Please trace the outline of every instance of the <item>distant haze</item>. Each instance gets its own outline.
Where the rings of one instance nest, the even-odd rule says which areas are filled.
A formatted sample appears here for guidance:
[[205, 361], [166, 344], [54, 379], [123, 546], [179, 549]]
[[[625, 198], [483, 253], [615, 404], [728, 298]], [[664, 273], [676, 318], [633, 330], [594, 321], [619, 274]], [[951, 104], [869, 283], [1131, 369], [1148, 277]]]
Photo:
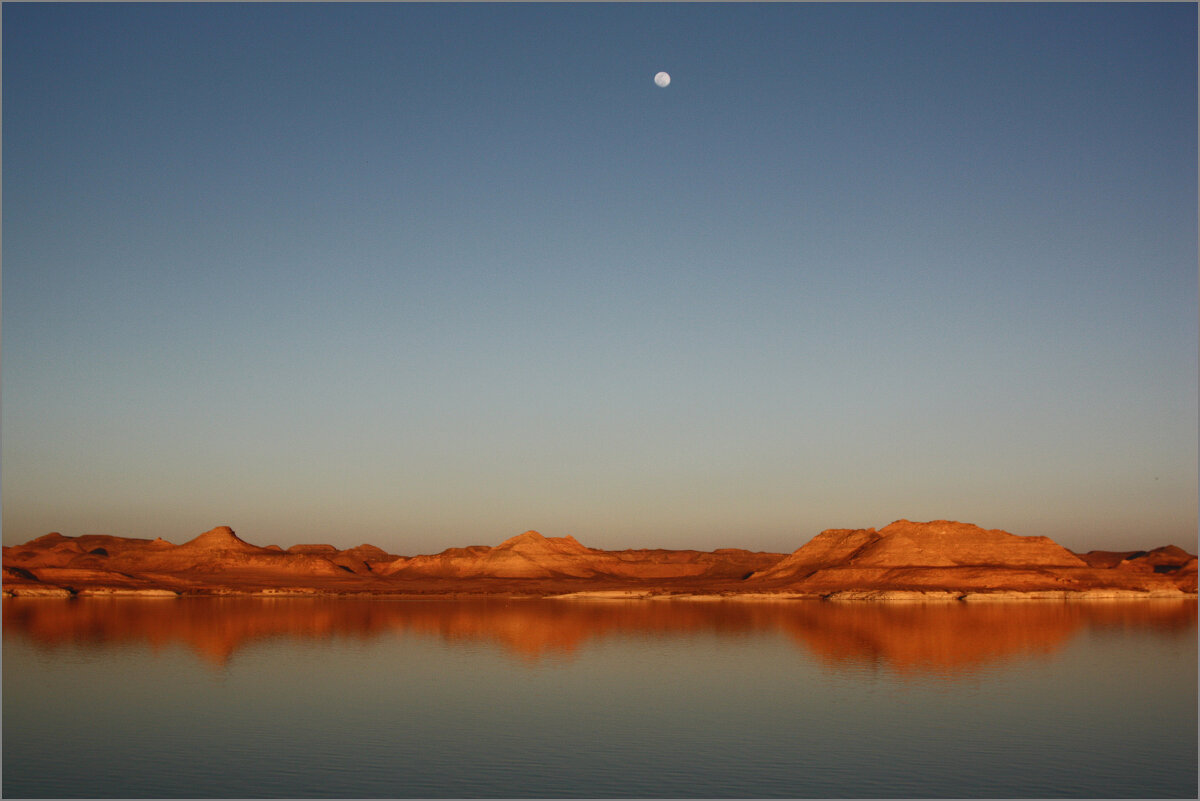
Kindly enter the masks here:
[[[790, 552], [824, 528], [883, 526], [896, 519], [949, 519], [1054, 539], [1072, 550], [1197, 546], [1197, 8], [1190, 4], [95, 4], [6, 4], [3, 29], [3, 543], [16, 544], [51, 531], [186, 540], [223, 523], [253, 544], [373, 544], [403, 555], [500, 541], [530, 528], [595, 547], [744, 548]], [[648, 79], [664, 65], [674, 78], [665, 92]]]

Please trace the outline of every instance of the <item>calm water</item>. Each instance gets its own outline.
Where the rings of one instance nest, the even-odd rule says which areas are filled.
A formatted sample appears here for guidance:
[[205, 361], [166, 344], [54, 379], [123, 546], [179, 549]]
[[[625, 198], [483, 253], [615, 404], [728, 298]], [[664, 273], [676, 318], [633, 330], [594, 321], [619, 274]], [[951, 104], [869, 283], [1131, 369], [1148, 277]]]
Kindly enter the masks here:
[[959, 604], [494, 601], [456, 602], [213, 599], [72, 601], [17, 599], [3, 601], [3, 794], [7, 797], [945, 797], [1197, 797], [1197, 622], [1195, 602]]

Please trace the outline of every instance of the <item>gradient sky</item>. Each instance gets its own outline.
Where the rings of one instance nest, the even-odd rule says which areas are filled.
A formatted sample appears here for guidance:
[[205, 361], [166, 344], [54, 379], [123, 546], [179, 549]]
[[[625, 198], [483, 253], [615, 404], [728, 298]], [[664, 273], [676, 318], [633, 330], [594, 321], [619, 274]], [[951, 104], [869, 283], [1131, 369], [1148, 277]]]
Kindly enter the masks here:
[[[945, 518], [1055, 539], [1072, 549], [1197, 546], [1197, 10], [1195, 4], [463, 4], [3, 4], [3, 542], [14, 545], [52, 530], [185, 540], [223, 523], [254, 544], [372, 543], [403, 554], [497, 542], [530, 528], [597, 547], [731, 547], [791, 551], [823, 529]], [[651, 82], [659, 69], [673, 75], [666, 90]]]

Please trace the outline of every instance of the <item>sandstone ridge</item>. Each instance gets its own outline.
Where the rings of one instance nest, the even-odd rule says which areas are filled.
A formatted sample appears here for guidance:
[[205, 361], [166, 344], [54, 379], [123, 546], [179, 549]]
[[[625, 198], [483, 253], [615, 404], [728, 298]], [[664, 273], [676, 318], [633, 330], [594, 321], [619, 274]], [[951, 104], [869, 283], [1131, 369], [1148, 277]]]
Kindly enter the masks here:
[[504, 541], [496, 547], [476, 546], [449, 549], [434, 555], [400, 558], [380, 568], [382, 574], [404, 577], [576, 579], [597, 578], [663, 579], [711, 575], [729, 576], [730, 572], [742, 575], [776, 562], [783, 554], [761, 554], [735, 549], [724, 549], [721, 554], [696, 551], [605, 551], [584, 546], [572, 537], [546, 537], [536, 531], [528, 531]]
[[759, 578], [803, 577], [825, 568], [870, 567], [876, 568], [985, 566], [1020, 567], [1087, 567], [1086, 562], [1046, 537], [1022, 537], [998, 530], [985, 530], [975, 525], [942, 520], [921, 523], [899, 520], [878, 531], [872, 528], [856, 530], [832, 529], [824, 531], [763, 574]]
[[[747, 583], [832, 596], [845, 599], [880, 597], [878, 593], [909, 593], [913, 598], [957, 593], [957, 597], [990, 593], [1015, 594], [1067, 593], [1101, 593], [1126, 592], [1155, 593], [1194, 592], [1194, 583], [1178, 582], [1144, 565], [1118, 560], [1101, 569], [1044, 536], [1019, 536], [1000, 530], [987, 530], [972, 524], [941, 520], [920, 523], [900, 519], [881, 529], [832, 529], [824, 531], [772, 567], [752, 576]], [[1175, 561], [1186, 580], [1187, 552], [1156, 549], [1160, 560]]]
[[201, 551], [214, 552], [228, 551], [244, 553], [261, 553], [267, 549], [249, 544], [237, 536], [231, 527], [225, 525], [214, 528], [179, 546], [177, 550]]
[[65, 596], [88, 594], [135, 594], [149, 596], [185, 594], [366, 594], [423, 597], [468, 594], [626, 598], [674, 597], [823, 598], [834, 600], [979, 600], [1007, 598], [1163, 597], [1196, 593], [1196, 556], [1173, 545], [1146, 551], [1073, 553], [1045, 537], [1025, 536], [948, 520], [924, 522], [898, 520], [880, 529], [827, 529], [789, 555], [723, 548], [712, 551], [653, 549], [602, 550], [586, 546], [570, 536], [547, 537], [532, 529], [491, 546], [452, 547], [434, 555], [400, 556], [368, 544], [342, 550], [326, 543], [260, 547], [243, 540], [228, 525], [216, 527], [178, 546], [159, 538], [152, 540], [105, 535], [65, 536], [57, 531], [4, 550], [4, 595]]

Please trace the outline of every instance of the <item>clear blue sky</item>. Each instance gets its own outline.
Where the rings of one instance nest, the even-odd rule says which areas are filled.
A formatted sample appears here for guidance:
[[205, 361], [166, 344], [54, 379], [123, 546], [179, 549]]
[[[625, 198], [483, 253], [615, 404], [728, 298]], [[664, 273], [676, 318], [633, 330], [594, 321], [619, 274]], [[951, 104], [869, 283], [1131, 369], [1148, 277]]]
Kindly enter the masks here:
[[10, 545], [52, 531], [185, 539], [224, 523], [255, 544], [374, 543], [401, 554], [496, 542], [530, 528], [597, 547], [736, 547], [791, 551], [823, 528], [881, 526], [895, 519], [956, 519], [1085, 548], [1197, 547], [1197, 12], [1195, 4], [528, 4], [3, 4], [3, 540]]

